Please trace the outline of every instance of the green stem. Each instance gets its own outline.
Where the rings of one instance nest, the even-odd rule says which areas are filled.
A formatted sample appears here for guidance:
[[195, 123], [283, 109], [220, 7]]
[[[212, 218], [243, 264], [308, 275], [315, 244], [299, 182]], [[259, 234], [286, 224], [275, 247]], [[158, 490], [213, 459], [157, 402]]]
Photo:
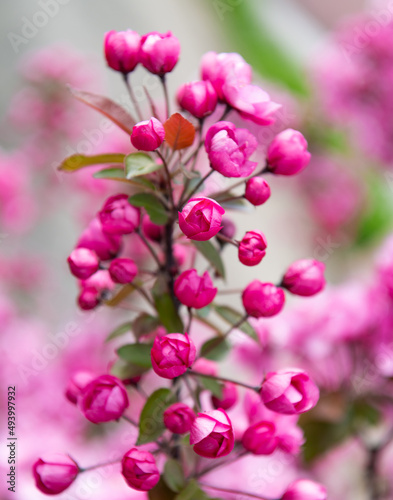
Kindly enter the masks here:
[[144, 120], [138, 103], [129, 80], [129, 74], [127, 73], [123, 73], [123, 78], [129, 94], [132, 102], [134, 106], [139, 119], [140, 121]]
[[166, 80], [166, 76], [165, 74], [161, 76], [160, 77], [160, 78], [163, 88], [165, 98], [166, 112], [166, 119], [168, 119], [170, 115], [170, 109], [169, 98]]
[[198, 190], [208, 178], [209, 177], [214, 173], [214, 170], [212, 168], [205, 176], [201, 178], [201, 179], [194, 188], [191, 192], [186, 195], [186, 199], [190, 199]]

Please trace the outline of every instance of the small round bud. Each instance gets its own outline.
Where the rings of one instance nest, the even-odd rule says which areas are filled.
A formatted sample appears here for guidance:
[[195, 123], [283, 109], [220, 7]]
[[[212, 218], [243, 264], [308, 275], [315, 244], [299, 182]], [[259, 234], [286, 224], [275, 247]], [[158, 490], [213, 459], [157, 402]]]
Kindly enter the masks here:
[[262, 232], [258, 231], [248, 231], [245, 235], [241, 241], [238, 248], [238, 257], [241, 263], [248, 266], [254, 266], [260, 263], [266, 253], [265, 251], [267, 247], [267, 242], [266, 238]]
[[245, 197], [252, 205], [257, 206], [264, 204], [270, 197], [271, 193], [270, 187], [266, 180], [261, 177], [252, 177], [247, 181], [246, 186], [245, 193]]
[[225, 410], [229, 409], [236, 404], [238, 397], [238, 393], [236, 385], [230, 382], [225, 382], [222, 389], [222, 396], [219, 398], [215, 396], [212, 396], [212, 403], [215, 409], [221, 408]]
[[147, 34], [142, 37], [139, 58], [140, 56], [140, 61], [149, 72], [162, 76], [167, 73], [172, 71], [178, 61], [180, 50], [180, 44], [178, 39], [169, 31], [165, 34], [161, 34], [157, 32], [152, 32]]
[[201, 119], [211, 114], [215, 110], [217, 103], [217, 94], [212, 85], [209, 81], [197, 81], [193, 82], [187, 83], [180, 87], [177, 93], [177, 100], [180, 106], [197, 118]]
[[158, 483], [160, 476], [154, 456], [150, 452], [136, 448], [133, 448], [124, 455], [121, 465], [122, 469], [122, 474], [128, 486], [138, 491], [149, 491]]
[[286, 129], [275, 137], [268, 149], [267, 158], [268, 169], [274, 174], [290, 176], [298, 173], [306, 167], [310, 160], [311, 156], [307, 149], [308, 145], [306, 140], [301, 133], [292, 129]]
[[152, 222], [148, 214], [145, 214], [143, 218], [142, 224], [142, 228], [144, 235], [152, 241], [161, 242], [162, 238], [163, 238], [164, 230], [163, 226], [158, 225]]
[[219, 458], [228, 455], [232, 450], [234, 446], [234, 433], [231, 421], [225, 411], [221, 409], [217, 409], [209, 412], [199, 413], [197, 417], [192, 425], [190, 435], [190, 443], [193, 447], [195, 453], [206, 458]]
[[139, 61], [139, 55], [141, 36], [133, 30], [120, 31], [118, 32], [113, 30], [105, 34], [104, 45], [105, 56], [109, 67], [115, 70], [126, 74], [134, 70]]
[[73, 404], [77, 404], [78, 399], [82, 393], [82, 391], [95, 377], [91, 372], [83, 371], [78, 371], [71, 377], [67, 385], [65, 395], [68, 400]]
[[257, 280], [253, 280], [244, 290], [242, 296], [243, 305], [248, 315], [258, 318], [261, 317], [269, 317], [278, 314], [283, 308], [285, 301], [285, 296], [283, 290], [270, 283], [263, 283]]
[[163, 418], [164, 424], [167, 429], [174, 433], [179, 434], [184, 434], [190, 431], [192, 424], [195, 420], [196, 416], [194, 412], [190, 407], [183, 403], [175, 403], [169, 407], [164, 411]]
[[161, 337], [156, 337], [151, 352], [151, 357], [153, 370], [161, 377], [171, 379], [179, 376], [186, 372], [189, 367], [193, 364], [196, 356], [196, 349], [194, 344], [187, 334], [176, 333], [172, 333]]
[[141, 121], [134, 126], [132, 130], [131, 141], [132, 145], [137, 149], [143, 151], [153, 151], [160, 147], [165, 138], [165, 130], [161, 122], [153, 117], [149, 120]]
[[290, 484], [282, 497], [282, 500], [326, 500], [328, 499], [326, 488], [322, 485], [313, 481], [305, 479], [300, 479]]
[[117, 194], [119, 195], [112, 196], [108, 198], [99, 214], [100, 221], [105, 232], [118, 235], [127, 234], [131, 233], [139, 226], [140, 218], [140, 213], [139, 209], [131, 205], [128, 201], [129, 196], [126, 194]]
[[295, 295], [306, 296], [311, 296], [316, 294], [324, 288], [325, 284], [324, 272], [325, 268], [325, 264], [319, 261], [312, 259], [302, 259], [293, 263], [286, 272], [282, 282], [282, 286]]
[[79, 307], [83, 310], [91, 310], [95, 308], [100, 302], [100, 294], [95, 287], [84, 287], [82, 288], [77, 300]]
[[65, 490], [73, 483], [79, 472], [79, 467], [69, 456], [58, 454], [46, 455], [43, 459], [38, 459], [33, 466], [33, 473], [37, 488], [43, 493], [49, 495], [59, 494]]
[[133, 281], [138, 272], [138, 269], [135, 263], [132, 259], [124, 258], [118, 258], [113, 260], [110, 264], [109, 269], [109, 273], [112, 279], [116, 283], [125, 284], [130, 283]]
[[274, 452], [277, 446], [278, 442], [276, 435], [276, 429], [274, 423], [267, 421], [262, 421], [254, 424], [247, 428], [242, 437], [242, 444], [245, 449], [256, 455], [268, 455]]
[[109, 375], [103, 375], [91, 381], [82, 391], [82, 393], [78, 400], [78, 406], [86, 418], [93, 423], [101, 423], [116, 420], [121, 417], [126, 409], [129, 405], [128, 395], [126, 389], [121, 381], [116, 377]]
[[70, 268], [71, 273], [76, 277], [83, 280], [88, 278], [98, 270], [99, 266], [99, 260], [97, 254], [93, 251], [89, 249], [85, 248], [75, 248], [71, 253], [67, 260]]
[[215, 288], [208, 272], [207, 271], [200, 277], [195, 269], [191, 269], [183, 272], [176, 280], [174, 284], [174, 293], [181, 303], [187, 306], [199, 309], [205, 307], [213, 301], [217, 292], [217, 288]]
[[[228, 217], [224, 217], [222, 220], [222, 228], [220, 232], [222, 235], [229, 239], [233, 239], [236, 233], [236, 226], [234, 222], [230, 219]], [[218, 240], [224, 243], [226, 243], [221, 240]]]
[[182, 211], [178, 213], [179, 221], [179, 225], [182, 232], [190, 239], [198, 241], [204, 241], [208, 240], [217, 234], [223, 226], [221, 226], [222, 216], [225, 212], [225, 211], [216, 201], [209, 198], [201, 197], [191, 199], [184, 207]]

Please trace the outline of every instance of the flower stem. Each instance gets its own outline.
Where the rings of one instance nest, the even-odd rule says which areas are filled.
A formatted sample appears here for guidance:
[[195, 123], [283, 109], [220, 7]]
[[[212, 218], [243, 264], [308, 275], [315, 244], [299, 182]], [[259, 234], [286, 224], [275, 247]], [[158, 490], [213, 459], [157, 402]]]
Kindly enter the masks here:
[[170, 115], [170, 108], [168, 92], [165, 73], [164, 75], [160, 76], [160, 78], [163, 88], [165, 98], [166, 110], [166, 118], [164, 119], [168, 119]]
[[239, 246], [239, 244], [233, 240], [219, 233], [217, 233], [216, 237], [221, 240], [225, 242], [233, 245], [237, 247]]
[[[186, 198], [190, 198], [194, 195], [207, 179], [208, 177], [214, 173], [214, 171], [212, 168], [205, 176], [201, 178], [201, 179], [194, 188], [191, 192], [186, 195]], [[180, 206], [179, 209], [181, 208]]]
[[210, 375], [194, 371], [194, 370], [189, 369], [188, 368], [187, 373], [193, 376], [199, 377], [203, 377], [212, 379], [217, 380], [223, 382], [229, 382], [246, 388], [254, 391], [258, 391], [259, 387], [254, 386], [241, 382], [235, 380], [222, 377], [218, 376]]
[[150, 252], [152, 256], [156, 262], [159, 268], [163, 267], [162, 266], [157, 254], [154, 249], [150, 244], [143, 234], [140, 228], [140, 227], [135, 231], [137, 235], [138, 234], [141, 239], [145, 245], [146, 245]]
[[164, 157], [158, 149], [155, 151], [161, 160], [162, 160], [166, 175], [167, 181], [167, 188], [171, 205], [172, 208], [174, 208], [174, 203], [172, 190], [171, 179], [171, 175], [169, 170], [168, 165]]
[[134, 106], [138, 117], [141, 122], [143, 118], [143, 117], [138, 103], [129, 80], [129, 74], [127, 73], [123, 73], [123, 78], [129, 94], [132, 102]]
[[79, 472], [81, 473], [99, 468], [106, 467], [106, 466], [114, 464], [119, 463], [122, 461], [122, 457], [104, 463], [100, 463], [95, 465], [83, 468], [79, 467]]

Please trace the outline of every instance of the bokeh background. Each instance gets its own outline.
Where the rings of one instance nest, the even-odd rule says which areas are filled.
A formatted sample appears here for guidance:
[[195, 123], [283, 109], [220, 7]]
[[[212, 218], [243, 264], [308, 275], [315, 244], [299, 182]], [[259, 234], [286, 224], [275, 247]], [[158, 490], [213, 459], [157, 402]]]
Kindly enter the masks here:
[[[141, 33], [170, 30], [180, 39], [182, 50], [179, 64], [168, 80], [172, 99], [180, 83], [198, 79], [200, 58], [206, 51], [239, 52], [254, 67], [254, 79], [284, 106], [274, 133], [289, 126], [300, 129], [308, 139], [314, 160], [301, 179], [272, 179], [273, 197], [263, 210], [249, 210], [232, 216], [240, 233], [252, 228], [264, 230], [271, 250], [259, 269], [246, 269], [237, 262], [235, 250], [229, 249], [226, 256], [230, 269], [227, 282], [229, 288], [238, 288], [256, 277], [276, 282], [285, 268], [296, 258], [311, 257], [325, 261], [330, 286], [367, 282], [374, 274], [376, 254], [393, 227], [393, 188], [391, 142], [393, 135], [390, 92], [393, 75], [393, 56], [389, 24], [393, 19], [393, 9], [385, 2], [352, 0], [324, 2], [313, 0], [166, 0], [125, 1], [78, 0], [3, 1], [0, 16], [2, 76], [0, 86], [0, 136], [0, 310], [3, 393], [7, 385], [18, 385], [18, 427], [23, 437], [18, 448], [20, 467], [17, 498], [44, 498], [35, 490], [28, 472], [31, 459], [47, 449], [65, 448], [66, 443], [88, 463], [94, 461], [106, 441], [111, 443], [115, 432], [120, 442], [129, 436], [108, 427], [98, 437], [88, 428], [89, 446], [84, 446], [87, 430], [75, 417], [75, 410], [61, 399], [68, 375], [80, 366], [98, 371], [114, 358], [100, 343], [113, 328], [114, 316], [98, 310], [86, 315], [78, 312], [75, 301], [77, 289], [65, 262], [80, 233], [101, 206], [105, 197], [117, 188], [83, 174], [76, 179], [55, 170], [64, 157], [79, 149], [128, 152], [129, 144], [121, 134], [101, 134], [99, 116], [71, 99], [64, 84], [104, 94], [124, 103], [127, 98], [119, 76], [107, 68], [101, 51], [104, 32], [130, 28]], [[359, 331], [365, 328], [358, 315], [373, 300], [355, 285], [339, 292], [350, 302], [350, 313], [341, 305], [348, 322], [359, 320]], [[344, 489], [331, 487], [332, 498], [366, 498], [360, 466]], [[146, 84], [155, 99], [161, 100], [161, 87], [140, 68], [132, 75], [136, 89]], [[102, 475], [82, 490], [64, 494], [60, 498], [92, 498], [103, 485]], [[272, 136], [259, 134], [260, 155]], [[239, 308], [239, 297], [227, 296], [225, 301]], [[328, 300], [311, 308], [331, 307]], [[3, 489], [1, 498], [16, 498]], [[0, 436], [5, 433], [5, 420], [1, 420]], [[126, 313], [119, 310], [114, 318], [121, 319]], [[6, 451], [0, 450], [3, 467]], [[310, 331], [318, 324], [310, 319]], [[386, 334], [390, 343], [390, 325]], [[123, 498], [121, 488], [117, 498]]]

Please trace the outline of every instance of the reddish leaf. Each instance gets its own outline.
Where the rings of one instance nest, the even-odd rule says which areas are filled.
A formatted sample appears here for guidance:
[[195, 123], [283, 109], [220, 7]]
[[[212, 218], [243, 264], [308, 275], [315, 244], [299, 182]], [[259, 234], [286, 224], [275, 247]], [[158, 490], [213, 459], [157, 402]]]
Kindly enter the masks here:
[[177, 150], [183, 149], [189, 147], [193, 143], [195, 135], [195, 128], [192, 123], [187, 120], [180, 113], [175, 113], [164, 123], [165, 133], [165, 139], [168, 144], [172, 149]]
[[79, 90], [71, 87], [69, 89], [73, 96], [80, 101], [101, 113], [123, 130], [129, 135], [131, 135], [133, 126], [135, 125], [135, 120], [125, 109], [110, 99], [106, 97]]

